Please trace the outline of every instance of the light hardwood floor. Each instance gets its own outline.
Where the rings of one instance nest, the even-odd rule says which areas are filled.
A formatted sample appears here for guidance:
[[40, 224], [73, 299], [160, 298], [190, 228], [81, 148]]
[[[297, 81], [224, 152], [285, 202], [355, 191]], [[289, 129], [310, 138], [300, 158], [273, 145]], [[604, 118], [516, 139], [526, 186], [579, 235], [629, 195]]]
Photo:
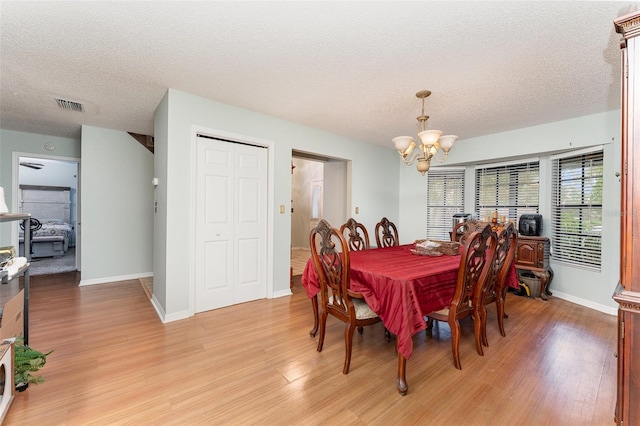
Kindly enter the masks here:
[[311, 255], [310, 253], [310, 249], [302, 248], [295, 248], [291, 250], [291, 266], [293, 269], [293, 275], [301, 275], [304, 271], [305, 266], [307, 262]]
[[137, 280], [78, 288], [78, 273], [32, 278], [30, 344], [40, 350], [56, 349], [41, 372], [46, 382], [17, 394], [4, 425], [247, 425], [360, 425], [369, 424], [392, 425], [419, 424], [444, 425], [613, 425], [616, 367], [616, 318], [553, 297], [547, 302], [508, 295], [505, 339], [498, 334], [494, 306], [489, 311], [488, 347], [483, 358], [476, 353], [471, 322], [463, 322], [460, 372], [453, 365], [448, 327], [441, 323], [430, 336], [423, 332], [414, 337], [415, 351], [407, 366], [408, 396], [400, 397], [395, 382], [397, 361], [393, 343], [385, 343], [382, 323], [365, 329], [364, 335], [355, 334], [350, 374], [342, 375], [344, 351], [342, 324], [330, 318], [323, 353], [316, 352], [317, 339], [309, 336], [311, 313], [309, 301], [298, 281], [291, 297], [257, 301], [203, 313], [185, 320], [162, 324]]

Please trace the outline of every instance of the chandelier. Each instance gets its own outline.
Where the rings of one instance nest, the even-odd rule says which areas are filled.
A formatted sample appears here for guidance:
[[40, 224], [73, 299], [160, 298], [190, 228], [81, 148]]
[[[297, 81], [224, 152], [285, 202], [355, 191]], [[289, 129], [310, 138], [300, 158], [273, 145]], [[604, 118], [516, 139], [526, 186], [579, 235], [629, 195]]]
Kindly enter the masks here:
[[446, 135], [442, 136], [442, 131], [438, 130], [426, 130], [426, 122], [429, 118], [424, 111], [424, 101], [432, 92], [428, 90], [423, 90], [416, 93], [416, 97], [422, 99], [422, 110], [421, 115], [417, 117], [419, 124], [419, 130], [418, 137], [422, 143], [419, 146], [419, 151], [412, 156], [411, 155], [416, 145], [414, 138], [410, 136], [399, 136], [392, 139], [395, 147], [400, 154], [405, 165], [410, 166], [417, 160], [417, 169], [423, 176], [430, 168], [430, 163], [440, 148], [444, 153], [444, 158], [435, 160], [441, 163], [445, 161], [458, 136], [454, 135]]

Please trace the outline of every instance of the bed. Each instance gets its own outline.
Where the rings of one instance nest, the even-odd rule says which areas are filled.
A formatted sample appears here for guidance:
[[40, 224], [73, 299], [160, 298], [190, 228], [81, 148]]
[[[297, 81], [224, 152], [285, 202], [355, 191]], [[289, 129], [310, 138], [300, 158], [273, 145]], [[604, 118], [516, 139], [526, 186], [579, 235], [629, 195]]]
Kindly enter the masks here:
[[[20, 185], [20, 211], [30, 213], [32, 218], [40, 222], [41, 228], [32, 232], [32, 258], [63, 256], [71, 247], [75, 246], [75, 232], [74, 227], [70, 222], [70, 188], [66, 187]], [[24, 244], [23, 231], [20, 229], [19, 236], [20, 250], [21, 256], [24, 255]]]

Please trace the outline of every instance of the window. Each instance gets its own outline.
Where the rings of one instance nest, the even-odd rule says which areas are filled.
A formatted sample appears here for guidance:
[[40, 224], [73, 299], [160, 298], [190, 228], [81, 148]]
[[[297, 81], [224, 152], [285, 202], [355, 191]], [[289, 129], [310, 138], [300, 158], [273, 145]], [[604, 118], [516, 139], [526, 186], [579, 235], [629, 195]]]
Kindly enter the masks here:
[[578, 155], [574, 153], [569, 156], [552, 158], [553, 164], [552, 243], [554, 260], [559, 262], [599, 271], [601, 267], [602, 198], [603, 170], [603, 152], [600, 146], [597, 151], [585, 152]]
[[476, 188], [475, 209], [479, 220], [485, 220], [497, 210], [499, 218], [504, 216], [506, 220], [517, 221], [522, 214], [538, 213], [539, 199], [539, 160], [528, 162], [507, 164], [499, 166], [481, 167], [476, 168]]
[[427, 183], [427, 238], [449, 241], [450, 237], [449, 233], [452, 229], [452, 218], [455, 213], [463, 212], [464, 208], [464, 180], [465, 174], [464, 169], [432, 169], [428, 172]]
[[322, 190], [323, 188], [322, 181], [314, 180], [311, 185], [311, 219], [315, 220], [319, 220], [322, 216]]

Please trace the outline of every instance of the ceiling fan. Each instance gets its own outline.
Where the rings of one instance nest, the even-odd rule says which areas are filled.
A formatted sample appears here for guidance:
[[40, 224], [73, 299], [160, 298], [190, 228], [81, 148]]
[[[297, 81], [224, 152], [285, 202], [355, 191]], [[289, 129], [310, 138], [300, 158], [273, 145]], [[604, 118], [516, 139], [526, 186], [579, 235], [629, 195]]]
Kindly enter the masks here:
[[44, 164], [31, 162], [19, 162], [20, 166], [24, 166], [33, 169], [38, 170], [43, 168], [44, 166]]

